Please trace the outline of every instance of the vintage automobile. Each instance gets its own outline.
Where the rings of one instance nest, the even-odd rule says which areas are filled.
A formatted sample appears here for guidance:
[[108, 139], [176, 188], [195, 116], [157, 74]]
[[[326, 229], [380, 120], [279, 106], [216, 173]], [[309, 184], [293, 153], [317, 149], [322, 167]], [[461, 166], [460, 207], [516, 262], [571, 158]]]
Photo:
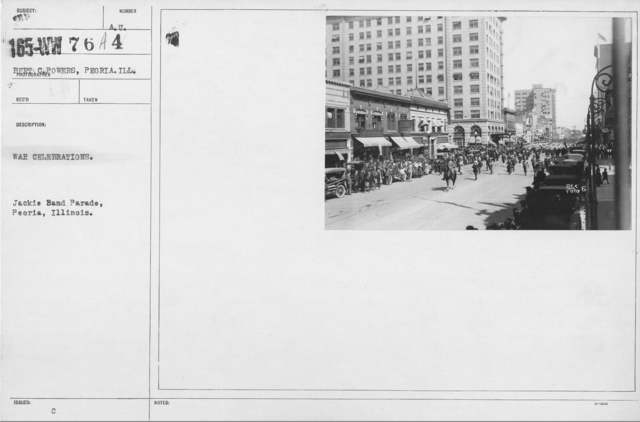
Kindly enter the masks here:
[[581, 180], [578, 176], [574, 175], [550, 175], [545, 178], [543, 182], [544, 186], [558, 186], [577, 185], [581, 185]]
[[335, 195], [338, 199], [342, 197], [346, 194], [347, 190], [347, 177], [345, 168], [326, 168], [325, 171], [325, 196]]
[[536, 191], [536, 206], [543, 217], [541, 229], [551, 230], [558, 229], [570, 229], [572, 224], [572, 219], [584, 209], [584, 192], [580, 189], [573, 188], [569, 189], [565, 186], [544, 186]]
[[584, 162], [566, 162], [561, 164], [557, 164], [549, 166], [549, 173], [552, 175], [572, 175], [578, 177], [582, 177], [584, 170]]

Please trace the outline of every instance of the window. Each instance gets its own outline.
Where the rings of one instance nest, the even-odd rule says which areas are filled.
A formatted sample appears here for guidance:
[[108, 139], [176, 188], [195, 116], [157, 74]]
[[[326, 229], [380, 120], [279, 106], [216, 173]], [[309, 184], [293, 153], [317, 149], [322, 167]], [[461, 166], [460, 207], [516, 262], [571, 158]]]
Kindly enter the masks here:
[[387, 22], [389, 25], [393, 23], [393, 19], [392, 17], [388, 17], [387, 20]]
[[470, 67], [479, 67], [479, 59], [470, 59]]
[[398, 24], [400, 23], [400, 18], [401, 17], [397, 16], [395, 18], [395, 23]]
[[393, 29], [388, 29], [388, 35], [389, 37], [393, 36]]
[[453, 76], [453, 80], [455, 81], [459, 81], [463, 80], [463, 78], [461, 73], [454, 73]]
[[478, 33], [470, 33], [469, 36], [469, 41], [478, 41]]
[[333, 65], [335, 66], [340, 65], [340, 58], [333, 58]]
[[443, 38], [444, 37], [440, 36], [438, 37], [437, 38], [437, 43], [439, 44], [443, 44]]
[[453, 25], [453, 30], [460, 30], [461, 28], [461, 22], [459, 21], [455, 21], [457, 22], [453, 22], [452, 27]]
[[463, 92], [463, 87], [461, 86], [454, 86], [454, 94], [462, 94]]
[[359, 27], [362, 27], [360, 28], [364, 27], [364, 21], [360, 20], [362, 21], [359, 21]]
[[339, 30], [339, 23], [334, 23], [332, 26], [334, 31], [337, 30]]
[[383, 55], [381, 54], [377, 54], [377, 62], [382, 62], [383, 60]]
[[360, 76], [364, 76], [365, 74], [365, 68], [359, 68], [359, 74]]
[[441, 74], [440, 73], [437, 77], [438, 82], [444, 82], [444, 76]]
[[401, 77], [396, 77], [396, 85], [400, 85], [402, 84]]
[[406, 35], [411, 35], [412, 33], [412, 28], [410, 27], [406, 27]]
[[382, 36], [382, 30], [377, 30], [376, 34], [377, 36], [377, 38], [381, 38]]
[[371, 44], [366, 44], [366, 51], [371, 51]]
[[438, 49], [438, 57], [443, 57], [443, 49]]
[[396, 118], [395, 113], [388, 113], [387, 116], [387, 126], [388, 130], [396, 130]]
[[432, 83], [432, 75], [426, 75], [426, 82], [428, 83]]
[[453, 63], [453, 68], [462, 68], [462, 60], [454, 60]]
[[421, 84], [425, 83], [424, 82], [424, 77], [423, 75], [419, 75], [418, 78], [418, 82]]
[[388, 53], [388, 61], [393, 61], [393, 57], [394, 57], [393, 53]]
[[407, 16], [406, 18], [406, 22], [408, 23], [412, 21], [412, 17], [411, 16]]
[[471, 106], [480, 106], [480, 99], [478, 98], [471, 98]]
[[372, 87], [372, 79], [367, 79], [367, 87]]
[[469, 28], [477, 28], [478, 26], [478, 20], [470, 20], [469, 23]]
[[471, 110], [471, 118], [480, 118], [480, 111], [478, 110]]
[[354, 57], [349, 57], [349, 65], [353, 65], [354, 63]]
[[359, 35], [359, 39], [362, 40], [364, 39], [364, 32], [360, 32]]
[[368, 31], [366, 33], [366, 39], [371, 39], [371, 33], [372, 32]]
[[397, 60], [401, 60], [401, 54], [402, 53], [398, 52], [396, 53], [395, 54], [395, 59]]
[[388, 41], [388, 49], [393, 49], [393, 41]]
[[425, 41], [421, 38], [419, 38], [418, 41], [418, 46], [423, 46], [424, 42]]
[[354, 24], [353, 22], [349, 22], [349, 29], [353, 29], [354, 28]]
[[395, 43], [395, 48], [401, 48], [401, 41], [399, 40], [398, 39]]
[[406, 47], [409, 48], [413, 47], [412, 46], [412, 40], [410, 39], [408, 39], [406, 43]]
[[438, 90], [438, 94], [440, 95], [444, 95], [444, 87], [439, 87]]
[[413, 81], [412, 76], [408, 76], [407, 79], [407, 83], [408, 85], [412, 85], [413, 83]]
[[433, 94], [432, 89], [433, 88], [426, 88], [426, 92], [428, 95], [432, 95]]
[[334, 35], [333, 34], [331, 42], [332, 41], [333, 42], [339, 42], [340, 40], [340, 36], [338, 35]]
[[349, 70], [349, 75], [350, 77], [355, 76], [354, 74], [354, 70], [355, 69], [351, 68]]
[[326, 128], [345, 128], [345, 111], [342, 109], [326, 108]]
[[407, 64], [407, 72], [412, 72], [412, 64], [410, 63], [411, 64]]
[[365, 51], [364, 50], [365, 45], [364, 44], [360, 44], [359, 47], [359, 51], [361, 52]]
[[340, 71], [339, 69], [335, 69], [334, 71], [333, 69], [333, 76], [336, 77], [340, 77]]
[[422, 25], [421, 25], [417, 27], [419, 35], [420, 33], [421, 35], [424, 31], [424, 29]]
[[382, 18], [376, 18], [376, 22], [378, 26], [382, 25]]
[[419, 52], [418, 50], [418, 57], [419, 59], [423, 59], [424, 57], [424, 51], [420, 50]]
[[333, 54], [339, 54], [340, 52], [340, 47], [333, 47], [332, 50]]
[[371, 67], [367, 67], [366, 69], [366, 73], [367, 75], [371, 75], [372, 73], [372, 69]]
[[371, 21], [372, 20], [368, 19], [366, 21], [366, 26], [369, 27], [371, 26]]
[[349, 53], [354, 53], [354, 47], [355, 46], [351, 45], [349, 47]]
[[461, 111], [455, 111], [454, 114], [454, 119], [463, 119], [463, 112]]
[[472, 72], [471, 74], [470, 72], [470, 76], [469, 74], [471, 80], [479, 80], [479, 73], [477, 72]]
[[470, 54], [478, 54], [479, 50], [479, 47], [477, 46], [470, 46]]
[[438, 62], [438, 70], [443, 70], [444, 66], [443, 67], [443, 62]]
[[459, 98], [455, 99], [454, 100], [454, 107], [463, 107], [463, 99]]
[[407, 51], [406, 54], [406, 59], [412, 59], [412, 53], [411, 51]]
[[424, 71], [424, 63], [419, 63], [418, 66], [418, 71]]
[[442, 32], [443, 30], [443, 25], [441, 24], [437, 24], [437, 30], [438, 32]]
[[425, 32], [427, 33], [431, 33], [431, 27], [430, 25], [426, 25], [425, 28]]
[[371, 55], [367, 55], [366, 58], [366, 63], [371, 63]]
[[348, 82], [353, 86], [355, 86], [355, 81], [351, 80]]
[[359, 62], [360, 64], [364, 64], [365, 62], [365, 56], [359, 56]]
[[461, 35], [459, 34], [455, 34], [457, 35], [453, 35], [453, 43], [460, 43], [461, 41]]
[[425, 38], [425, 44], [426, 46], [430, 46], [431, 44], [431, 38]]
[[396, 36], [400, 36], [402, 34], [400, 33], [401, 29], [400, 28], [396, 28], [395, 30], [395, 34]]
[[427, 58], [431, 58], [431, 50], [427, 50], [425, 51], [426, 57]]
[[395, 68], [396, 73], [401, 73], [401, 65], [396, 65]]
[[377, 85], [381, 86], [382, 84], [383, 86], [383, 80], [382, 78], [378, 78], [377, 81]]
[[388, 85], [390, 86], [394, 85], [394, 79], [392, 78], [388, 78]]
[[426, 63], [426, 70], [428, 71], [432, 70], [431, 63]]
[[453, 55], [455, 56], [462, 55], [462, 47], [454, 47], [453, 50]]
[[[365, 81], [364, 79], [359, 81], [359, 86], [361, 87], [365, 87]], [[364, 128], [364, 127], [365, 126], [361, 127]], [[364, 117], [363, 115], [362, 117]]]
[[423, 19], [423, 18], [421, 15], [419, 18], [418, 16], [418, 21], [422, 21]]
[[388, 68], [388, 73], [393, 73], [394, 71], [394, 67], [393, 65], [389, 65]]

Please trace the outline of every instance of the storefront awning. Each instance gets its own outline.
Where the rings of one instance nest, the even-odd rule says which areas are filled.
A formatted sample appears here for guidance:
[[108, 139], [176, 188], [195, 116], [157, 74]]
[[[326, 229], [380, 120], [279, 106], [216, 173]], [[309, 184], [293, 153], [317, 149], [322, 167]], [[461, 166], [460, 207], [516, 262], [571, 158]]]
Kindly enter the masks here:
[[410, 148], [418, 148], [422, 146], [418, 143], [411, 137], [403, 137], [405, 141], [406, 141]]
[[355, 140], [359, 142], [365, 147], [375, 147], [392, 146], [391, 142], [390, 142], [384, 138], [380, 137], [372, 137], [368, 138], [364, 137], [359, 137], [361, 138], [355, 138]]
[[399, 149], [409, 149], [413, 148], [407, 141], [404, 137], [390, 137], [393, 142], [397, 145]]

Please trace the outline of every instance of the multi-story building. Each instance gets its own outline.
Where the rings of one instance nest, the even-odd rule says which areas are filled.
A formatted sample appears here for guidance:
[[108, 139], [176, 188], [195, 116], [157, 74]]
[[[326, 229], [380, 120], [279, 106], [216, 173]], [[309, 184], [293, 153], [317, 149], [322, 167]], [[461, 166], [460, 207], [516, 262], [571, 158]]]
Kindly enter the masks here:
[[492, 17], [447, 17], [446, 16], [376, 16], [328, 17], [326, 37], [326, 77], [351, 83], [355, 87], [386, 90], [397, 95], [405, 95], [409, 89], [417, 89], [436, 100], [446, 103], [451, 109], [451, 118], [450, 132], [456, 134], [456, 142], [465, 145], [472, 139], [488, 143], [491, 134], [504, 132], [503, 108], [502, 23], [506, 18]]
[[549, 131], [555, 133], [557, 124], [556, 115], [556, 90], [553, 88], [545, 88], [540, 84], [534, 84], [530, 90], [515, 90], [515, 107], [516, 111], [524, 111], [544, 116], [549, 123]]
[[333, 167], [336, 162], [343, 161], [349, 161], [352, 156], [350, 106], [351, 98], [350, 91], [351, 85], [343, 82], [326, 79], [325, 98], [325, 167]]

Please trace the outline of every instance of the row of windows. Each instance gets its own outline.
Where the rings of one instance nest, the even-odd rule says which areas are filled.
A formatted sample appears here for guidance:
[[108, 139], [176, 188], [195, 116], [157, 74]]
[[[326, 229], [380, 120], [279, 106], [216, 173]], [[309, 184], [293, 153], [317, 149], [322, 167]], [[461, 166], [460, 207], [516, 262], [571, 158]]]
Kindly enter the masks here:
[[[471, 98], [470, 101], [470, 105], [473, 106], [480, 106], [480, 98]], [[454, 107], [463, 107], [463, 99], [459, 98], [455, 99], [454, 100]]]
[[[471, 115], [470, 118], [480, 118], [480, 111], [478, 110], [472, 110], [470, 111]], [[454, 119], [461, 120], [459, 119], [463, 119], [463, 111], [454, 111]]]
[[[367, 19], [358, 21], [358, 27], [362, 28], [365, 27], [371, 27], [373, 19]], [[400, 24], [400, 16], [394, 17], [387, 17], [387, 24]], [[452, 25], [454, 30], [458, 30], [462, 29], [462, 21], [454, 21]], [[478, 19], [469, 20], [469, 28], [478, 28]], [[383, 23], [383, 18], [375, 18], [376, 24], [377, 26], [381, 26]], [[334, 31], [340, 29], [340, 23], [333, 23], [332, 27]], [[412, 16], [405, 16], [405, 23], [412, 23]], [[355, 29], [355, 23], [356, 22], [352, 21], [348, 23], [349, 29]], [[420, 23], [420, 21], [430, 21], [431, 18], [418, 17], [417, 19]], [[439, 29], [437, 30], [442, 30], [442, 24], [438, 23], [437, 25]], [[438, 19], [442, 19], [442, 17], [438, 17]]]
[[[358, 57], [358, 64], [372, 63], [372, 55], [363, 55]], [[398, 61], [402, 61], [402, 55], [399, 51], [398, 53], [388, 53], [388, 61]], [[418, 59], [430, 58], [432, 57], [430, 49], [423, 52], [422, 50], [418, 52]], [[479, 67], [479, 59], [469, 59], [469, 67]], [[463, 66], [462, 60], [453, 60], [453, 68], [462, 68]], [[414, 58], [412, 52], [406, 52], [405, 59], [410, 61]], [[355, 65], [355, 56], [349, 56], [349, 65]], [[383, 55], [379, 53], [376, 57], [376, 62], [383, 62]], [[333, 58], [332, 61], [333, 65], [340, 65], [340, 58]], [[440, 50], [438, 50], [438, 57], [444, 57]], [[442, 68], [443, 62], [438, 62], [439, 68]]]
[[[387, 49], [402, 48], [400, 40], [395, 42], [392, 41], [388, 41], [387, 45]], [[372, 44], [359, 44], [359, 52], [372, 51]], [[469, 46], [469, 54], [479, 54], [479, 46]], [[453, 55], [462, 55], [462, 47], [453, 47]], [[332, 49], [332, 54], [340, 54], [340, 47], [335, 45]], [[376, 50], [378, 51], [383, 50], [383, 42], [376, 43]], [[406, 40], [406, 48], [412, 48], [413, 46], [412, 40]], [[355, 53], [355, 46], [351, 45], [349, 47], [349, 53]], [[443, 49], [438, 49], [439, 54], [443, 53]], [[423, 46], [423, 43], [419, 42], [417, 46]], [[426, 54], [430, 55], [431, 53], [428, 49]], [[427, 46], [431, 44], [428, 42]], [[422, 42], [422, 39], [418, 40]], [[438, 44], [442, 44], [439, 41]]]

